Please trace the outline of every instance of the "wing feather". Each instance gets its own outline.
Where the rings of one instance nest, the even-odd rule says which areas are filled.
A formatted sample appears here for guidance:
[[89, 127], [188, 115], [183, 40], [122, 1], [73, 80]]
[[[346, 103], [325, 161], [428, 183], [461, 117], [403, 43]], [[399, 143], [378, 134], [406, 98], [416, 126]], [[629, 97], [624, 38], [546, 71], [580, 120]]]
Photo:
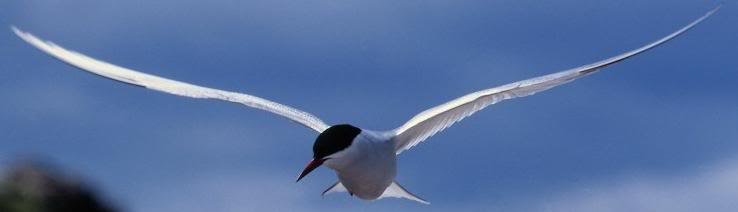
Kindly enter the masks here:
[[394, 136], [392, 140], [397, 154], [412, 147], [478, 111], [488, 106], [504, 100], [531, 95], [572, 81], [579, 78], [593, 73], [603, 68], [644, 52], [660, 45], [676, 37], [689, 30], [717, 11], [721, 7], [718, 6], [701, 17], [673, 33], [654, 42], [639, 48], [614, 57], [572, 69], [513, 83], [468, 94], [443, 104], [424, 111], [411, 118], [408, 122], [390, 132]]
[[291, 107], [258, 97], [246, 94], [209, 88], [147, 74], [111, 64], [103, 61], [98, 60], [76, 52], [68, 50], [51, 42], [44, 41], [29, 33], [21, 31], [15, 27], [11, 27], [15, 34], [25, 41], [37, 48], [62, 61], [85, 71], [104, 77], [121, 82], [167, 93], [186, 97], [206, 99], [216, 99], [244, 105], [250, 107], [267, 111], [281, 116], [305, 126], [320, 133], [329, 127], [326, 124], [314, 115]]

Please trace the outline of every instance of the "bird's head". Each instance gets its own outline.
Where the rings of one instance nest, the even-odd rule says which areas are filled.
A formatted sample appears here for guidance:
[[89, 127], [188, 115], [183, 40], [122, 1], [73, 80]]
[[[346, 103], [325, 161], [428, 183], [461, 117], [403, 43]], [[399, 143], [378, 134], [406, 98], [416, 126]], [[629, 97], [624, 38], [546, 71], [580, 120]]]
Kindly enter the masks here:
[[313, 146], [313, 158], [306, 166], [297, 179], [298, 182], [304, 177], [312, 171], [323, 164], [326, 161], [334, 158], [341, 152], [347, 149], [352, 143], [355, 137], [361, 133], [361, 129], [347, 124], [343, 124], [339, 125], [335, 125], [330, 127], [321, 133], [317, 138]]

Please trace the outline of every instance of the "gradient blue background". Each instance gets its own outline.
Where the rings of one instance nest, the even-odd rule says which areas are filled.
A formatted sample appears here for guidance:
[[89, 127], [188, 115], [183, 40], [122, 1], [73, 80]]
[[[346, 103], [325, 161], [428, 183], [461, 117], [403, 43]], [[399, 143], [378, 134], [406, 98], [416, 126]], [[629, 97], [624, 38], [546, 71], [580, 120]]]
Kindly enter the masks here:
[[[296, 185], [294, 178], [311, 155], [314, 132], [265, 112], [225, 103], [182, 98], [103, 80], [58, 62], [22, 42], [9, 31], [0, 29], [0, 169], [20, 157], [41, 156], [95, 184], [112, 202], [126, 210], [140, 212], [179, 211], [353, 211], [401, 210], [406, 211], [691, 211], [736, 211], [738, 205], [738, 108], [738, 5], [726, 0], [724, 8], [693, 31], [661, 47], [576, 82], [531, 97], [503, 102], [474, 115], [399, 157], [399, 181], [411, 191], [433, 202], [430, 206], [394, 199], [371, 202], [358, 201], [342, 193], [321, 198], [320, 193], [335, 181], [334, 173], [323, 167]], [[636, 48], [676, 30], [717, 5], [716, 1], [699, 0], [609, 1], [256, 1], [216, 0], [109, 1], [13, 0], [0, 2], [0, 26], [14, 25], [73, 50], [119, 65], [201, 85], [249, 93], [306, 110], [332, 124], [349, 123], [368, 129], [382, 130], [397, 127], [418, 112], [470, 92], [586, 64]]]

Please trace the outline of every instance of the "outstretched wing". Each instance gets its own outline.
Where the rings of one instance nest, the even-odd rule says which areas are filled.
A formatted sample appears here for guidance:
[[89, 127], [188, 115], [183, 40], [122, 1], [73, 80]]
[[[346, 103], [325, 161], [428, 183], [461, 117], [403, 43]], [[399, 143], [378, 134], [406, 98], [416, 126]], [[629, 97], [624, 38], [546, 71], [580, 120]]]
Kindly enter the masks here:
[[31, 34], [20, 30], [14, 27], [11, 27], [15, 34], [30, 44], [43, 51], [60, 60], [85, 71], [118, 81], [159, 91], [176, 95], [194, 98], [211, 99], [216, 99], [236, 103], [263, 110], [282, 116], [314, 130], [320, 133], [329, 127], [328, 125], [313, 115], [303, 111], [262, 98], [250, 95], [204, 87], [160, 77], [136, 71], [94, 59], [79, 53], [65, 49], [50, 42], [43, 41]]
[[677, 31], [659, 40], [639, 48], [611, 58], [576, 68], [513, 83], [472, 93], [419, 113], [403, 125], [391, 131], [397, 154], [414, 146], [431, 136], [449, 127], [453, 124], [488, 106], [504, 100], [531, 95], [572, 81], [595, 72], [605, 67], [619, 62], [658, 46], [684, 33], [720, 9], [720, 5], [703, 16]]

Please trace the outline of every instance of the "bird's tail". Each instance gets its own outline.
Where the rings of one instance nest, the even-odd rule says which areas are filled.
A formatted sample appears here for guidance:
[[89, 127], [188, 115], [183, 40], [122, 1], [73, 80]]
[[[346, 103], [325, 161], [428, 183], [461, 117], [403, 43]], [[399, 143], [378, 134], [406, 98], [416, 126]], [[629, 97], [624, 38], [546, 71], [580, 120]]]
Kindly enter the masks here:
[[408, 191], [398, 183], [395, 181], [389, 186], [379, 198], [393, 197], [396, 198], [403, 198], [419, 202], [425, 204], [430, 204], [429, 202], [415, 195]]

